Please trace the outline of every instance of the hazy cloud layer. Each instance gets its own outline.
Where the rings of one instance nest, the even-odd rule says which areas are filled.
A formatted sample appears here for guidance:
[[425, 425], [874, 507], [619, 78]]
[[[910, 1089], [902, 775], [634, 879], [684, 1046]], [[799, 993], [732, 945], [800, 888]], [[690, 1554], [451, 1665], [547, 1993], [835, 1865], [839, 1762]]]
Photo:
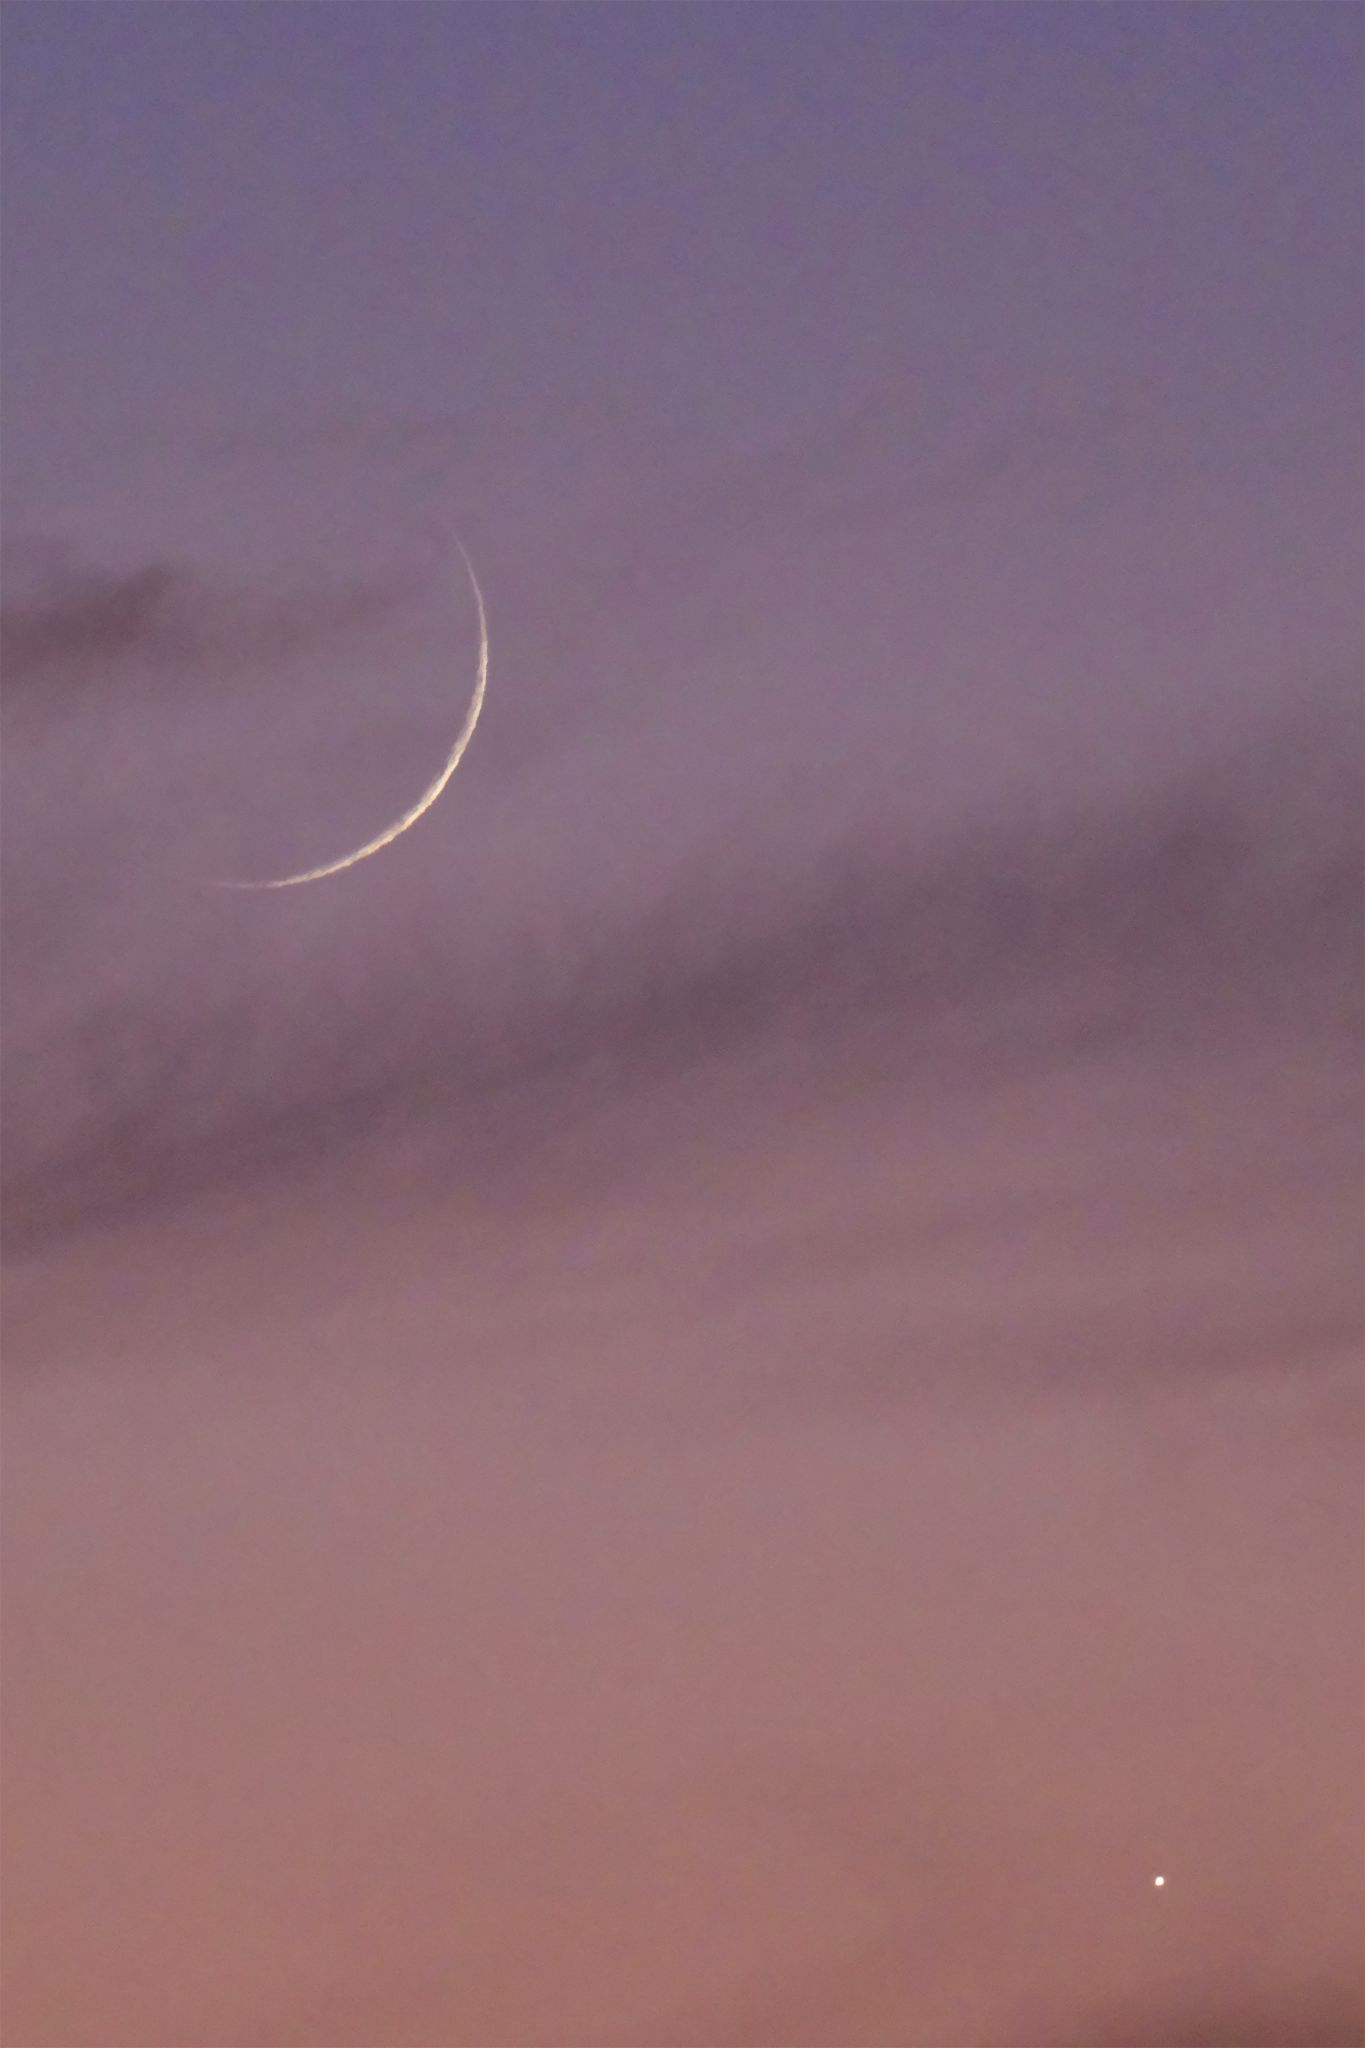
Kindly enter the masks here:
[[[877, 1030], [906, 1045], [974, 1046], [989, 1013], [1017, 1058], [1230, 1002], [1243, 1013], [1301, 1002], [1347, 1025], [1360, 837], [1359, 713], [1331, 619], [1318, 657], [1201, 697], [1200, 723], [1168, 730], [1163, 673], [1048, 713], [1028, 647], [1035, 594], [1023, 580], [1002, 591], [1000, 627], [970, 655], [975, 626], [897, 562], [944, 519], [945, 477], [966, 494], [962, 545], [972, 546], [1003, 478], [1048, 534], [1063, 515], [1047, 494], [1051, 463], [1076, 460], [1116, 492], [1106, 546], [1122, 547], [1158, 448], [1136, 444], [1130, 484], [1120, 487], [1107, 420], [1047, 410], [915, 469], [893, 438], [913, 412], [890, 393], [825, 428], [821, 440], [646, 486], [618, 421], [605, 451], [567, 419], [538, 448], [539, 466], [575, 462], [597, 566], [580, 590], [578, 523], [538, 524], [539, 548], [514, 581], [497, 542], [517, 510], [520, 428], [503, 436], [503, 475], [475, 539], [493, 610], [494, 670], [486, 721], [458, 785], [416, 834], [337, 884], [285, 898], [216, 896], [201, 879], [325, 858], [392, 817], [428, 776], [469, 688], [472, 621], [432, 544], [429, 512], [496, 473], [487, 455], [403, 505], [406, 452], [390, 475], [325, 439], [318, 459], [241, 453], [165, 473], [165, 531], [192, 532], [211, 493], [253, 491], [260, 546], [248, 568], [214, 560], [207, 541], [119, 569], [90, 566], [87, 543], [6, 542], [9, 1228], [99, 1209], [280, 1145], [344, 1141], [351, 1118], [400, 1113], [415, 1094], [473, 1098], [491, 1082], [610, 1056], [692, 1060], [742, 1037]], [[856, 593], [882, 613], [904, 600], [923, 630], [889, 665], [885, 640], [863, 638]], [[901, 479], [869, 557], [858, 509], [888, 460]], [[325, 577], [299, 554], [321, 491], [338, 545]]]

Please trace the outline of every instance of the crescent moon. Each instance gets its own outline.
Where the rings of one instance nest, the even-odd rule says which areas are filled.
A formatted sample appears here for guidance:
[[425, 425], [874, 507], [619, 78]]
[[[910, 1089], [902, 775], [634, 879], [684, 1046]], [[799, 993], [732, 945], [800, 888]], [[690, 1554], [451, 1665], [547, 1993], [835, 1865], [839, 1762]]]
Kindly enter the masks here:
[[278, 890], [320, 880], [344, 871], [393, 843], [425, 814], [444, 791], [464, 755], [478, 723], [486, 691], [489, 654], [489, 642], [484, 598], [471, 560], [461, 541], [454, 539], [463, 561], [477, 609], [479, 641], [475, 686], [465, 718], [450, 753], [436, 778], [395, 822], [371, 840], [332, 862], [292, 875], [276, 879], [217, 881], [213, 886], [241, 890]]

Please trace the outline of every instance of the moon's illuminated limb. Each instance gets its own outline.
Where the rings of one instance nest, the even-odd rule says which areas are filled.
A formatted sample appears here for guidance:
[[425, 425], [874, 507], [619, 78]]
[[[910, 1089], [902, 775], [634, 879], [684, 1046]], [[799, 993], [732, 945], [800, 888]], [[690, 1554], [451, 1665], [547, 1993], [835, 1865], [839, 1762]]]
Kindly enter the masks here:
[[479, 627], [479, 648], [475, 686], [465, 719], [452, 749], [438, 776], [407, 811], [378, 836], [337, 860], [288, 877], [259, 881], [219, 881], [213, 886], [249, 890], [282, 889], [325, 878], [343, 871], [387, 846], [412, 826], [434, 803], [450, 781], [467, 748], [478, 721], [486, 692], [489, 651], [487, 620], [483, 597], [470, 557], [457, 537], [455, 543], [463, 559], [475, 600]]

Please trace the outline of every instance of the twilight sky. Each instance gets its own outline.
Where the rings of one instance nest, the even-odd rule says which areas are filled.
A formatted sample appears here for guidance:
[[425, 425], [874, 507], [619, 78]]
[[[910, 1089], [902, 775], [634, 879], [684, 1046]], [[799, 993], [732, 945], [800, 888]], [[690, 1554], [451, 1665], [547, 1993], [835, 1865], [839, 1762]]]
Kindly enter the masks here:
[[[153, 5], [11, 1], [3, 17], [3, 512], [8, 2002], [22, 2048], [872, 2048], [1348, 2048], [1362, 2033], [1360, 1232], [1365, 24], [1347, 5]], [[440, 534], [453, 521], [479, 566], [493, 638], [485, 722], [441, 804], [392, 849], [332, 882], [275, 896], [219, 895], [206, 877], [297, 870], [372, 836], [432, 777], [473, 683], [474, 617]]]

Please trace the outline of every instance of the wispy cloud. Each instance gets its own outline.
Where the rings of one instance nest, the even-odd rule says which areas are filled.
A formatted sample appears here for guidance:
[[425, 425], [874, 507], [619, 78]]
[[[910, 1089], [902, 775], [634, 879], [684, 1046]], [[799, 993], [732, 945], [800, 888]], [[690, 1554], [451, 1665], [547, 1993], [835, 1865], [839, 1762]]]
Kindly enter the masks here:
[[[273, 594], [182, 561], [158, 560], [127, 572], [53, 561], [53, 551], [21, 538], [6, 545], [27, 569], [28, 591], [0, 607], [0, 654], [8, 687], [26, 693], [34, 684], [107, 683], [111, 676], [157, 675], [171, 669], [187, 677], [196, 671], [281, 664], [330, 647], [383, 621], [413, 591], [394, 580], [297, 588]], [[33, 570], [46, 562], [48, 572], [35, 578]]]

